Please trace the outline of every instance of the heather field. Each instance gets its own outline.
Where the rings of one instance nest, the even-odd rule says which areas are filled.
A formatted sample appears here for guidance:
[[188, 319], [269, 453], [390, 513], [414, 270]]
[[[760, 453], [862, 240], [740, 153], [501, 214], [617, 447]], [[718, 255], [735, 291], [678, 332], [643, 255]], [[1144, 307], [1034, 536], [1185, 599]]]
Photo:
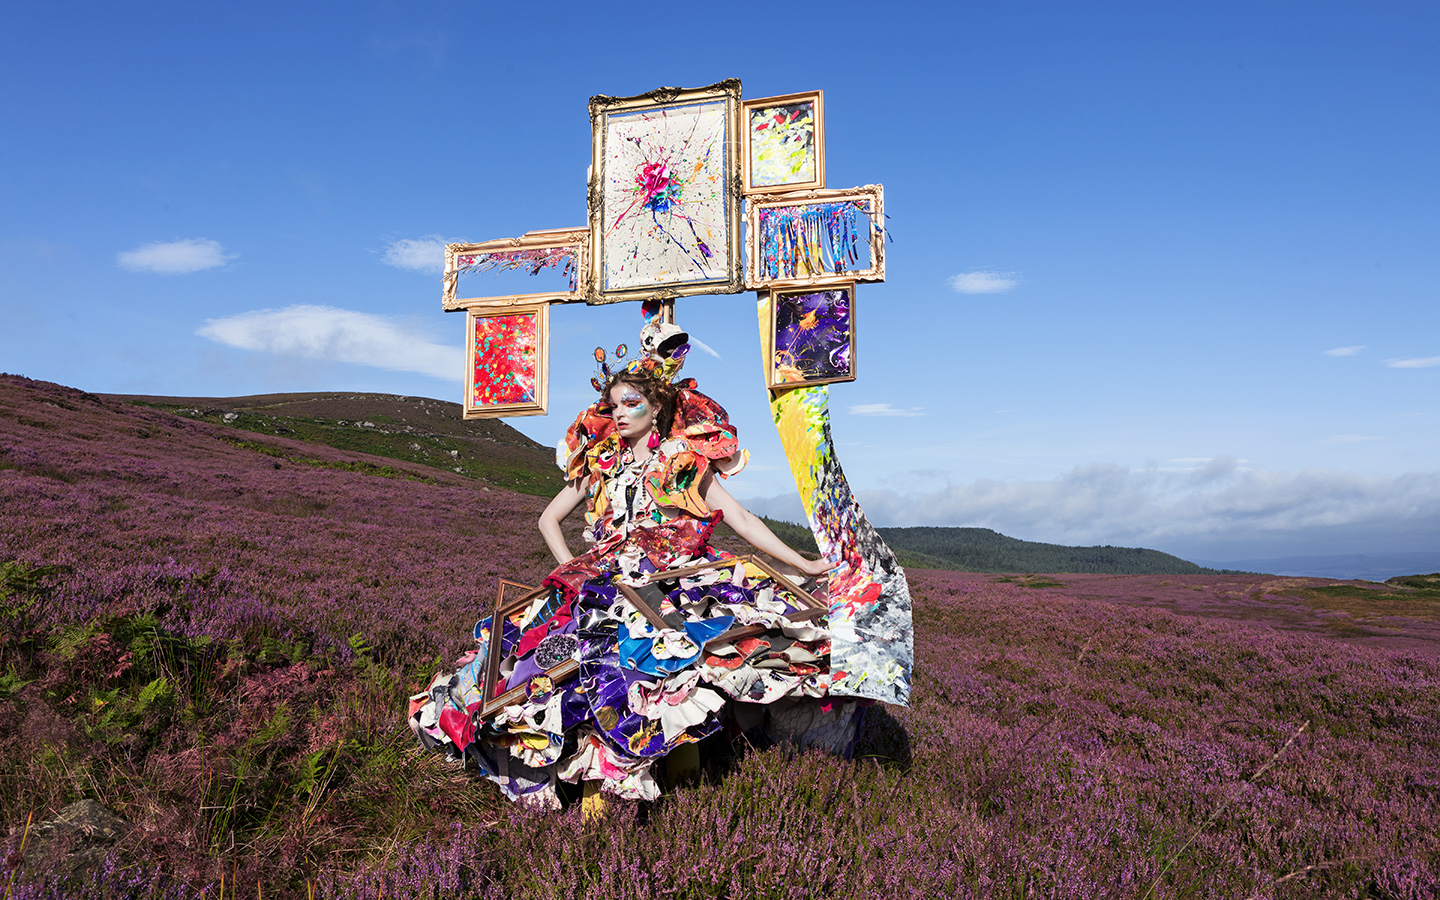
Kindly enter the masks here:
[[[535, 584], [548, 566], [533, 523], [545, 499], [483, 485], [453, 472], [210, 423], [13, 376], [0, 376], [0, 812], [6, 897], [597, 897], [1432, 898], [1440, 893], [1440, 594], [1423, 581], [1392, 587], [1263, 576], [1006, 576], [914, 570], [916, 665], [913, 709], [869, 709], [856, 758], [847, 761], [775, 747], [707, 748], [706, 778], [648, 805], [612, 801], [604, 821], [583, 824], [577, 803], [558, 814], [532, 815], [508, 805], [491, 786], [416, 750], [400, 719], [405, 697], [462, 650], [498, 575]], [[96, 800], [124, 821], [113, 840], [38, 825], [78, 799]]]

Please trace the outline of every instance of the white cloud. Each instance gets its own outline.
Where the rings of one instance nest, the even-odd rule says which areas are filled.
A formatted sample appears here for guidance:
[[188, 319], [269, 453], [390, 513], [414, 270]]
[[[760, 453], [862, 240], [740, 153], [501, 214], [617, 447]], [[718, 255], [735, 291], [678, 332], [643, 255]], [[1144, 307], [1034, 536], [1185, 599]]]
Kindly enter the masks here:
[[438, 235], [430, 235], [415, 239], [401, 239], [393, 241], [385, 248], [382, 258], [383, 262], [394, 267], [431, 274], [441, 274], [444, 269], [446, 239]]
[[1005, 482], [981, 478], [967, 484], [944, 482], [932, 490], [858, 492], [866, 512], [877, 525], [956, 525], [988, 527], [1019, 538], [1077, 545], [1104, 543], [1133, 546], [1222, 544], [1275, 548], [1301, 534], [1324, 535], [1347, 530], [1363, 539], [1397, 544], [1430, 541], [1440, 533], [1440, 473], [1415, 473], [1387, 478], [1316, 469], [1293, 474], [1246, 469], [1232, 459], [1216, 458], [1199, 467], [1182, 471], [1103, 464], [1082, 465], [1052, 480]]
[[1354, 345], [1334, 348], [1324, 351], [1325, 355], [1336, 357], [1344, 357], [1357, 355], [1361, 351], [1366, 349], [1366, 345]]
[[1394, 368], [1424, 368], [1440, 366], [1440, 355], [1435, 357], [1421, 358], [1393, 359], [1386, 361], [1386, 366]]
[[1018, 273], [987, 271], [980, 270], [953, 275], [949, 280], [950, 287], [958, 293], [975, 294], [996, 293], [1009, 291], [1020, 283]]
[[850, 406], [848, 412], [853, 415], [868, 416], [889, 416], [912, 417], [924, 415], [923, 407], [916, 407], [909, 409], [899, 409], [894, 407], [889, 403], [877, 403], [875, 404], [862, 404]]
[[207, 239], [195, 238], [164, 242], [158, 241], [143, 245], [135, 249], [118, 253], [116, 259], [119, 266], [127, 271], [166, 274], [186, 274], [224, 266], [230, 260], [236, 258], [237, 254], [227, 254], [219, 242]]
[[1356, 443], [1380, 440], [1384, 437], [1376, 436], [1370, 436], [1354, 434], [1340, 434], [1325, 438], [1322, 443], [1341, 444]]
[[463, 370], [463, 348], [441, 345], [395, 321], [375, 315], [320, 305], [296, 305], [281, 309], [262, 309], [208, 321], [195, 333], [216, 342], [241, 349], [313, 359], [362, 364], [390, 370], [415, 372], [451, 381], [459, 379]]
[[719, 353], [703, 342], [691, 335], [688, 339], [690, 344], [717, 359], [723, 359]]

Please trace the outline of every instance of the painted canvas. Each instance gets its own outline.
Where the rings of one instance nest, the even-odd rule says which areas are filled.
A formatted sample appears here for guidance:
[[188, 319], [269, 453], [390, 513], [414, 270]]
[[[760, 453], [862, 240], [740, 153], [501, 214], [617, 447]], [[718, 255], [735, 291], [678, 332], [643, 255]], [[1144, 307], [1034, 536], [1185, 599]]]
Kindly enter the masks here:
[[772, 336], [768, 386], [773, 389], [810, 384], [852, 381], [856, 379], [854, 302], [856, 286], [850, 283], [824, 289], [778, 290], [772, 292]]
[[825, 187], [822, 91], [745, 101], [743, 108], [743, 119], [745, 127], [745, 154], [743, 162], [745, 192], [754, 193]]
[[759, 196], [749, 200], [749, 249], [746, 262], [747, 286], [758, 290], [771, 285], [811, 285], [835, 281], [837, 276], [858, 281], [884, 281], [884, 228], [883, 187], [877, 184], [845, 190], [811, 190]]
[[734, 152], [738, 115], [739, 82], [724, 82], [709, 89], [662, 91], [636, 98], [595, 97], [591, 101], [594, 144], [590, 207], [592, 279], [588, 302], [605, 303], [623, 300], [743, 291], [739, 267], [738, 154]]
[[547, 382], [548, 304], [518, 308], [469, 308], [467, 316], [468, 352], [464, 417], [468, 418], [544, 414], [548, 399]]

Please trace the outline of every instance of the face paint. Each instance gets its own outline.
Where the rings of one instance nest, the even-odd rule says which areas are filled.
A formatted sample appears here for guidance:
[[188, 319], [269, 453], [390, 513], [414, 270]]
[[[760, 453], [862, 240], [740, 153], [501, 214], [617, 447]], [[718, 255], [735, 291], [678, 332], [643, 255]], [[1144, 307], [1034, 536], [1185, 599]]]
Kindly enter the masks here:
[[631, 385], [622, 383], [612, 390], [612, 401], [614, 408], [611, 415], [621, 436], [628, 438], [634, 438], [649, 432], [654, 421], [653, 407], [643, 394]]

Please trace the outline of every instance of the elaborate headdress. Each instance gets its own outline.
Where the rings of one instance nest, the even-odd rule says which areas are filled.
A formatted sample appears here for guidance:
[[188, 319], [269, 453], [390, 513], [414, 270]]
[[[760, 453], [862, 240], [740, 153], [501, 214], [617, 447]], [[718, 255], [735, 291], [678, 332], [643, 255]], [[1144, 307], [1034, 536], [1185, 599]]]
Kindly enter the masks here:
[[683, 366], [685, 357], [690, 349], [688, 334], [672, 323], [663, 321], [658, 302], [652, 301], [644, 305], [645, 324], [640, 333], [640, 353], [633, 359], [626, 359], [629, 350], [626, 344], [621, 344], [615, 348], [614, 366], [609, 361], [604, 347], [595, 347], [594, 358], [598, 366], [591, 380], [591, 384], [597, 392], [602, 392], [606, 383], [619, 371], [645, 374], [656, 379], [672, 381]]

